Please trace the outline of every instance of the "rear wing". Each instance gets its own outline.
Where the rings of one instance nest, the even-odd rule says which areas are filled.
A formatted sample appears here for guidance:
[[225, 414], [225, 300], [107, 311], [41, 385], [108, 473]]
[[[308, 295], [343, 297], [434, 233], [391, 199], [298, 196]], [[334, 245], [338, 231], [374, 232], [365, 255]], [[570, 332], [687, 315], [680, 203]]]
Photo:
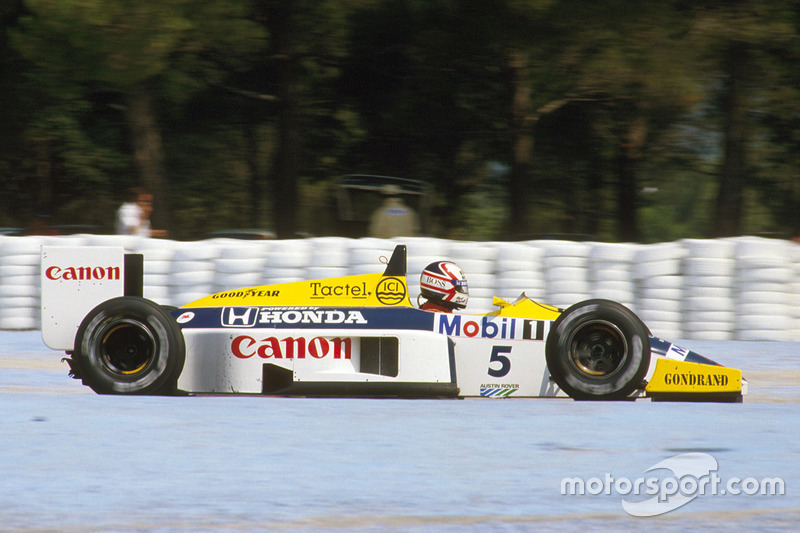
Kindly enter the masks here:
[[142, 297], [143, 291], [143, 256], [139, 254], [125, 254], [123, 247], [79, 247], [41, 246], [41, 330], [44, 343], [52, 349], [72, 351], [77, 331], [84, 317], [97, 305], [112, 298], [125, 295]]

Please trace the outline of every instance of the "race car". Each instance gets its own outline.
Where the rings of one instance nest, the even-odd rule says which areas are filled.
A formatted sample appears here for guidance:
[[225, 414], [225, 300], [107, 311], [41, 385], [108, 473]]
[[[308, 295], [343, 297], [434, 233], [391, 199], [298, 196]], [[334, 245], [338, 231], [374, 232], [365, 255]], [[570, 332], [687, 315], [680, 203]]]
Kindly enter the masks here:
[[406, 275], [406, 246], [398, 245], [376, 273], [244, 288], [215, 293], [174, 309], [143, 298], [143, 256], [125, 253], [121, 247], [42, 247], [42, 337], [50, 348], [67, 351], [71, 374], [99, 394], [178, 395], [250, 395], [436, 398], [495, 398], [568, 397], [577, 400], [623, 400], [740, 401], [748, 388], [740, 370], [722, 366], [694, 352], [652, 336], [644, 323], [628, 308], [611, 300], [591, 299], [563, 309], [536, 302], [522, 294], [515, 302], [494, 298], [495, 311], [483, 314], [429, 312], [412, 306]]

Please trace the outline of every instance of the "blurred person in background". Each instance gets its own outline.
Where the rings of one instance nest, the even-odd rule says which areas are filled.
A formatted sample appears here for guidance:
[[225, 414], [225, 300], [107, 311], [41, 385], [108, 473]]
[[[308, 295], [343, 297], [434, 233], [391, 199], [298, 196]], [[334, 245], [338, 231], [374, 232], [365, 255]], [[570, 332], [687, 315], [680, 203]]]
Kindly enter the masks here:
[[122, 235], [136, 235], [146, 237], [165, 237], [167, 234], [166, 230], [155, 230], [151, 228], [150, 218], [153, 208], [153, 195], [142, 188], [132, 188], [127, 202], [123, 203], [117, 211], [116, 220], [116, 233]]
[[389, 238], [399, 236], [416, 236], [419, 232], [419, 221], [416, 213], [402, 201], [400, 188], [394, 185], [388, 185], [383, 188], [382, 193], [386, 197], [381, 206], [372, 214], [369, 225], [369, 236], [379, 238]]

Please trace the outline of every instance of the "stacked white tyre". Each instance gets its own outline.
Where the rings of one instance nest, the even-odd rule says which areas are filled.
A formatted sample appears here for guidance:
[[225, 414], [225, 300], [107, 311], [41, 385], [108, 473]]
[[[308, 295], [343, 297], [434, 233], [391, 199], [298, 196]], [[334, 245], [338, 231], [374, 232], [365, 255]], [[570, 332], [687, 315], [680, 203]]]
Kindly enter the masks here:
[[263, 275], [267, 260], [267, 246], [263, 241], [226, 239], [217, 241], [218, 252], [217, 257], [213, 259], [214, 267], [214, 278], [213, 289], [214, 293], [262, 285]]
[[372, 274], [384, 271], [387, 263], [391, 256], [395, 245], [392, 241], [385, 239], [371, 238], [367, 237], [350, 241], [347, 261], [348, 275]]
[[564, 308], [576, 303], [590, 298], [591, 288], [588, 276], [588, 258], [591, 245], [583, 242], [552, 240], [554, 241], [539, 241], [538, 245], [544, 249], [543, 267], [547, 293], [546, 303]]
[[496, 244], [495, 277], [495, 294], [511, 303], [524, 293], [528, 297], [536, 301], [545, 302], [547, 296], [543, 268], [544, 249], [526, 242], [501, 242]]
[[752, 237], [735, 238], [737, 266], [735, 290], [736, 300], [735, 339], [740, 340], [764, 340], [787, 341], [792, 339], [792, 305], [794, 272], [790, 252], [791, 242], [781, 240]]
[[636, 312], [648, 327], [653, 335], [669, 339], [685, 338], [682, 327], [683, 323], [683, 314], [682, 303], [683, 295], [682, 260], [685, 255], [685, 250], [681, 244], [673, 242], [641, 245], [636, 248], [630, 273], [636, 284]]
[[1, 237], [0, 242], [0, 329], [17, 330], [36, 329], [40, 327], [40, 285], [39, 281], [41, 266], [41, 240], [36, 237]]
[[83, 236], [83, 245], [90, 246], [102, 246], [123, 247], [126, 253], [133, 253], [147, 243], [150, 239], [135, 235], [110, 235], [88, 234]]
[[350, 273], [349, 265], [350, 259], [350, 239], [338, 237], [320, 237], [310, 240], [309, 265], [305, 272], [305, 280], [322, 279], [346, 276]]
[[592, 298], [608, 299], [620, 303], [635, 312], [636, 308], [636, 286], [631, 273], [632, 265], [636, 253], [637, 245], [629, 243], [592, 243], [589, 251], [588, 276], [590, 284], [590, 293]]
[[800, 243], [794, 242], [789, 242], [789, 255], [791, 263], [792, 273], [792, 282], [788, 284], [787, 288], [790, 292], [788, 301], [790, 306], [789, 313], [792, 322], [791, 333], [791, 340], [796, 342], [800, 341]]
[[144, 239], [138, 243], [138, 247], [134, 252], [143, 255], [144, 280], [143, 297], [163, 305], [170, 305], [171, 300], [170, 296], [172, 275], [173, 268], [172, 264], [175, 253], [175, 247], [174, 242], [160, 239]]
[[311, 252], [311, 242], [304, 240], [292, 240], [280, 240], [270, 241], [267, 252], [267, 258], [262, 279], [264, 284], [276, 284], [307, 280], [306, 269], [308, 269]]
[[167, 305], [181, 306], [207, 296], [213, 292], [215, 279], [215, 261], [218, 256], [218, 250], [216, 245], [210, 242], [204, 242], [201, 246], [196, 243], [175, 243], [174, 254], [171, 264], [170, 281], [170, 297]]
[[727, 240], [714, 240], [686, 239], [681, 242], [687, 252], [682, 264], [684, 279], [684, 319], [683, 328], [688, 338], [699, 340], [733, 340], [736, 320], [735, 294], [734, 290], [736, 269], [735, 242]]

